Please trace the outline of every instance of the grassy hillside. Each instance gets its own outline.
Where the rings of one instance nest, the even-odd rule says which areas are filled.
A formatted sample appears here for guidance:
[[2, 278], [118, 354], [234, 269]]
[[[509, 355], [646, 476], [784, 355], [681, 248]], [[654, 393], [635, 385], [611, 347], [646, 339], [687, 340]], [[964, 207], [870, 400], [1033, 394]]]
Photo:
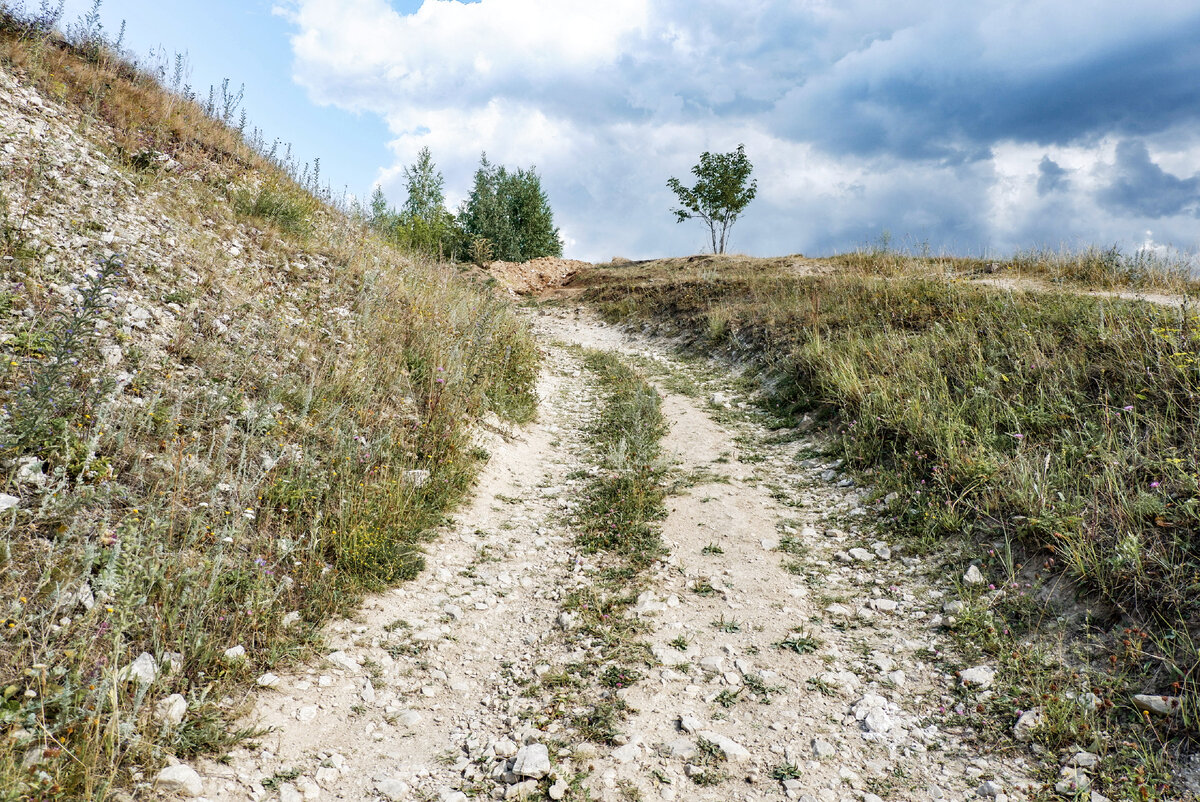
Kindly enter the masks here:
[[[1095, 253], [1034, 264], [913, 259], [890, 253], [862, 253], [816, 261], [709, 257], [606, 267], [580, 274], [573, 284], [612, 321], [652, 320], [680, 334], [698, 354], [719, 350], [757, 365], [768, 380], [771, 402], [787, 423], [808, 414], [829, 425], [835, 450], [869, 483], [890, 527], [961, 575], [968, 559], [979, 564], [987, 577], [987, 590], [963, 589], [969, 606], [959, 625], [964, 649], [1005, 661], [1017, 683], [1007, 712], [1045, 705], [1045, 700], [1101, 680], [1114, 706], [1101, 722], [1072, 711], [1062, 729], [1078, 743], [1089, 728], [1133, 726], [1151, 743], [1195, 736], [1200, 718], [1195, 637], [1200, 621], [1200, 361], [1200, 320], [1191, 302], [1167, 305], [1080, 293], [1095, 286], [1191, 289], [1187, 274], [1167, 275], [1110, 255], [1107, 264], [1094, 265]], [[1042, 581], [1068, 576], [1079, 594], [1081, 650], [1051, 672], [1030, 659], [1029, 633], [1054, 622]], [[1132, 707], [1130, 693], [1165, 693], [1183, 699], [1181, 716], [1149, 718]], [[1070, 289], [980, 283], [976, 276], [1054, 279]], [[1090, 667], [1105, 668], [1102, 680], [1087, 671]], [[964, 534], [970, 550], [957, 557]]]
[[453, 268], [415, 261], [389, 249], [299, 185], [287, 171], [194, 101], [169, 91], [104, 48], [62, 42], [29, 21], [0, 14], [0, 444], [0, 799], [103, 799], [116, 787], [135, 787], [167, 758], [227, 747], [243, 690], [270, 668], [313, 647], [322, 620], [353, 605], [362, 592], [411, 577], [422, 568], [421, 542], [468, 487], [484, 454], [472, 444], [470, 424], [488, 415], [515, 422], [532, 416], [538, 354], [530, 337], [505, 304], [459, 279]]

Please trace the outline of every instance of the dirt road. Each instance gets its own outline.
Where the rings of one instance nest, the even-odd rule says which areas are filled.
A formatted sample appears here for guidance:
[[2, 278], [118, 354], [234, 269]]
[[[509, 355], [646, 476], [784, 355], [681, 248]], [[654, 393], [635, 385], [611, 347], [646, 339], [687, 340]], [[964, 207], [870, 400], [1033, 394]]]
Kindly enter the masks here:
[[[953, 723], [959, 679], [938, 658], [942, 596], [915, 559], [872, 536], [865, 495], [819, 454], [819, 445], [798, 432], [769, 432], [730, 387], [730, 377], [712, 365], [680, 363], [665, 346], [599, 323], [579, 311], [543, 310], [530, 317], [546, 351], [539, 420], [506, 440], [496, 435], [484, 444], [491, 455], [473, 500], [429, 548], [427, 570], [418, 580], [369, 600], [355, 618], [328, 627], [328, 657], [283, 677], [264, 676], [252, 720], [272, 729], [254, 750], [238, 750], [227, 764], [203, 764], [204, 797], [214, 800], [462, 800], [496, 798], [632, 800], [913, 800], [1023, 797], [1025, 767], [1019, 757], [987, 758], [962, 741]], [[659, 387], [671, 428], [663, 446], [675, 464], [663, 535], [669, 553], [650, 570], [630, 614], [640, 619], [652, 662], [630, 686], [603, 691], [621, 696], [634, 710], [611, 744], [588, 743], [566, 718], [546, 717], [548, 679], [599, 654], [597, 645], [578, 635], [561, 604], [568, 593], [604, 582], [595, 557], [578, 551], [568, 520], [584, 476], [597, 464], [585, 434], [598, 394], [575, 346], [618, 352]]]

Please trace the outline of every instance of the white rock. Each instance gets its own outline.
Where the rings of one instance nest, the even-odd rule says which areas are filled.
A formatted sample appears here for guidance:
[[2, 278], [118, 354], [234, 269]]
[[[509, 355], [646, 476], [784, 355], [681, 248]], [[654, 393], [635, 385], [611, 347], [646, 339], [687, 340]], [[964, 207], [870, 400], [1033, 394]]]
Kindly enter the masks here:
[[148, 652], [142, 652], [137, 658], [120, 673], [120, 679], [127, 681], [133, 680], [142, 685], [150, 685], [156, 680], [159, 674], [159, 667], [156, 660]]
[[967, 570], [963, 577], [963, 582], [967, 584], [974, 585], [984, 584], [985, 578], [977, 565], [971, 565]]
[[301, 722], [307, 723], [315, 720], [318, 714], [318, 707], [310, 705], [300, 707], [296, 712], [295, 717]]
[[224, 658], [227, 662], [239, 662], [244, 660], [246, 656], [245, 646], [238, 645], [225, 650], [223, 654]]
[[747, 749], [732, 739], [712, 731], [699, 731], [698, 736], [717, 745], [725, 755], [728, 760], [735, 762], [741, 762], [749, 759], [751, 755]]
[[547, 775], [552, 768], [547, 747], [543, 744], [530, 744], [519, 749], [515, 757], [513, 772], [521, 776], [539, 779]]
[[288, 628], [300, 622], [301, 616], [298, 611], [290, 611], [283, 616], [281, 623], [283, 627]]
[[1031, 741], [1033, 737], [1033, 731], [1042, 725], [1044, 720], [1042, 712], [1040, 708], [1036, 708], [1022, 712], [1013, 728], [1014, 737], [1017, 741], [1026, 742]]
[[530, 799], [540, 796], [540, 791], [539, 786], [536, 780], [531, 779], [510, 786], [505, 790], [504, 799]]
[[0, 494], [0, 511], [2, 511], [14, 508], [18, 506], [20, 502], [19, 497], [14, 496], [7, 494]]
[[275, 674], [268, 672], [260, 676], [256, 681], [259, 686], [269, 688], [277, 686], [281, 679]]
[[987, 689], [994, 683], [996, 671], [993, 667], [982, 665], [962, 670], [959, 674], [959, 678], [962, 685], [982, 689]]
[[871, 552], [863, 548], [852, 548], [847, 551], [852, 560], [859, 562], [870, 562], [875, 559], [875, 555]]
[[563, 780], [559, 780], [552, 785], [548, 790], [549, 798], [556, 801], [564, 799], [569, 788], [569, 787]]
[[399, 802], [407, 798], [410, 790], [409, 785], [400, 779], [394, 778], [387, 778], [377, 783], [375, 787], [378, 792], [387, 799], [393, 802]]
[[197, 797], [203, 793], [203, 783], [199, 774], [189, 766], [183, 763], [165, 767], [160, 771], [156, 778], [156, 786], [159, 790], [187, 797]]
[[156, 717], [160, 723], [173, 727], [177, 727], [181, 724], [188, 709], [187, 699], [182, 695], [177, 693], [169, 696], [159, 701], [155, 708]]
[[497, 757], [504, 758], [510, 758], [515, 756], [519, 750], [518, 745], [509, 738], [505, 737], [496, 741], [491, 745], [493, 751]]
[[1133, 696], [1133, 703], [1137, 709], [1161, 715], [1172, 715], [1178, 712], [1181, 708], [1179, 699], [1175, 697], [1156, 695], [1138, 694]]
[[612, 751], [612, 757], [615, 761], [622, 764], [631, 762], [637, 758], [640, 754], [640, 746], [636, 743], [630, 743], [619, 747]]
[[721, 674], [725, 673], [725, 660], [720, 656], [705, 656], [700, 661], [700, 666], [702, 670], [715, 674]]
[[339, 650], [327, 655], [326, 659], [332, 664], [351, 673], [357, 673], [361, 671], [361, 667], [356, 661], [343, 651]]

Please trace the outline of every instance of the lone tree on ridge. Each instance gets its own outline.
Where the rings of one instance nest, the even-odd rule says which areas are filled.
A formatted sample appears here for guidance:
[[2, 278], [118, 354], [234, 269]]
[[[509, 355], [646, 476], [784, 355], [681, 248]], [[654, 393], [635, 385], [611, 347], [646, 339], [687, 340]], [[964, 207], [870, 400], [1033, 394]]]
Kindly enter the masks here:
[[672, 210], [679, 222], [695, 218], [703, 220], [709, 227], [713, 252], [723, 254], [726, 247], [729, 229], [756, 194], [757, 182], [749, 179], [753, 168], [744, 151], [744, 145], [739, 144], [735, 151], [724, 154], [703, 153], [698, 164], [690, 171], [698, 179], [694, 187], [685, 187], [677, 178], [671, 177], [666, 184], [678, 197], [682, 208]]

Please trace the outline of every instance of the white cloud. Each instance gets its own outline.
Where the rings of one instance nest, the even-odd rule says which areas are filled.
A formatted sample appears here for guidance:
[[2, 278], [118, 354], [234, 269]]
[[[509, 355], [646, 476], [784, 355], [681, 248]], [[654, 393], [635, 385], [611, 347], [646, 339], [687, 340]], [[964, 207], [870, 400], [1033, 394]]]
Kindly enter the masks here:
[[[1146, 224], [1102, 210], [1093, 198], [1111, 182], [1115, 148], [1122, 137], [1135, 132], [1166, 171], [1183, 168], [1200, 148], [1191, 96], [1190, 57], [1170, 52], [1171, 37], [1200, 26], [1193, 2], [1159, 2], [1140, 5], [1101, 0], [1084, 15], [1069, 0], [1036, 4], [991, 0], [970, 4], [747, 0], [488, 0], [472, 3], [426, 0], [414, 14], [401, 14], [384, 0], [292, 0], [279, 10], [293, 23], [294, 75], [316, 101], [382, 116], [393, 134], [394, 165], [381, 165], [378, 178], [392, 199], [402, 196], [402, 168], [426, 145], [445, 174], [452, 203], [466, 192], [481, 150], [494, 162], [538, 167], [561, 227], [571, 233], [570, 254], [584, 258], [635, 257], [702, 249], [706, 237], [694, 224], [674, 225], [666, 177], [684, 177], [702, 150], [729, 150], [743, 141], [756, 168], [760, 195], [733, 232], [733, 248], [758, 253], [848, 248], [884, 230], [962, 249], [1012, 249], [1058, 229], [1064, 238], [1141, 241]], [[1037, 194], [1038, 165], [1047, 156], [1067, 172], [1063, 193]], [[1129, 79], [1103, 71], [1112, 62], [1144, 66], [1161, 98]], [[1155, 220], [1156, 237], [1187, 233], [1195, 219]]]

